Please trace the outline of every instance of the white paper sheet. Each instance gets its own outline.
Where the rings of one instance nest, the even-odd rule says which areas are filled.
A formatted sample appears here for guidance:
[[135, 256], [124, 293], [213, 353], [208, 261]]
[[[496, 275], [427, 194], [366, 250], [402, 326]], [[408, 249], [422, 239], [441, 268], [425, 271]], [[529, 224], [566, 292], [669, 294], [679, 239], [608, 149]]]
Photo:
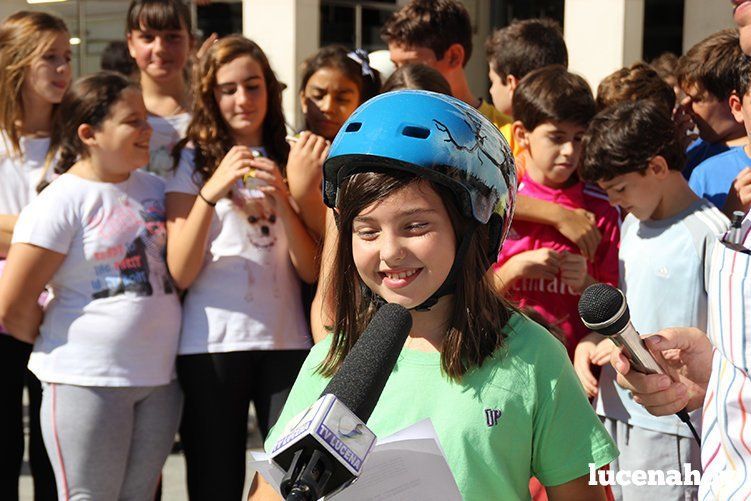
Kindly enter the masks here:
[[[364, 501], [429, 499], [443, 501], [460, 501], [461, 496], [451, 472], [431, 421], [427, 419], [379, 440], [363, 466], [363, 472], [358, 480], [341, 492], [329, 498], [334, 501]], [[278, 491], [284, 472], [269, 459], [269, 455], [264, 452], [254, 452], [252, 466]]]

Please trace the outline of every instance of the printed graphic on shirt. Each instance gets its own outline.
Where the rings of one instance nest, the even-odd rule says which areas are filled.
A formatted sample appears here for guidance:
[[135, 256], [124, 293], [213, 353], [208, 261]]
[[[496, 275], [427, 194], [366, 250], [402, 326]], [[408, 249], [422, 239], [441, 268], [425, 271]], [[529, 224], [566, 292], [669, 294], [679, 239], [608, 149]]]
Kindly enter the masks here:
[[486, 423], [488, 427], [493, 427], [497, 425], [499, 420], [502, 415], [502, 411], [499, 409], [484, 409], [485, 415]]
[[93, 259], [100, 263], [95, 266], [96, 277], [92, 282], [92, 299], [100, 299], [115, 296], [129, 292], [139, 296], [153, 296], [155, 286], [168, 295], [175, 291], [165, 263], [166, 242], [165, 211], [161, 201], [153, 199], [143, 201], [140, 208], [134, 207], [127, 203], [118, 206], [106, 214], [101, 210], [97, 216], [103, 220], [93, 221], [98, 231], [98, 237], [103, 241], [109, 241], [113, 232], [122, 233], [133, 232], [137, 235], [134, 240], [126, 244], [118, 244], [94, 253]]

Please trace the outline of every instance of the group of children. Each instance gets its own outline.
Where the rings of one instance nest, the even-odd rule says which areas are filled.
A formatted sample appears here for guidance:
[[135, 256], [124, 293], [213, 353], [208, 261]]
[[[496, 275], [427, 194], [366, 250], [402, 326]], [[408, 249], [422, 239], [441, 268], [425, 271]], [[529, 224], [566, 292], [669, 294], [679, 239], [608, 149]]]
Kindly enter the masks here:
[[[457, 0], [413, 0], [393, 14], [381, 32], [398, 70], [383, 84], [363, 52], [325, 46], [303, 63], [299, 93], [306, 129], [290, 137], [281, 104], [283, 87], [261, 47], [238, 34], [211, 41], [195, 57], [189, 10], [181, 0], [133, 0], [127, 13], [126, 40], [136, 71], [95, 73], [71, 83], [69, 33], [61, 20], [45, 13], [19, 12], [0, 24], [0, 131], [0, 266], [0, 329], [3, 409], [12, 409], [13, 426], [3, 430], [14, 453], [2, 454], [0, 498], [15, 499], [23, 447], [21, 392], [27, 378], [31, 397], [31, 460], [39, 499], [152, 499], [177, 430], [184, 450], [191, 499], [239, 499], [243, 492], [249, 404], [254, 403], [260, 433], [271, 447], [287, 421], [317, 398], [380, 303], [396, 302], [410, 309], [414, 328], [368, 426], [382, 436], [429, 416], [433, 422], [460, 490], [466, 499], [527, 498], [604, 499], [605, 489], [587, 484], [591, 464], [626, 470], [701, 468], [697, 445], [679, 419], [651, 417], [616, 383], [608, 366], [613, 343], [586, 329], [577, 315], [578, 296], [591, 283], [606, 282], [624, 289], [635, 329], [646, 334], [673, 325], [706, 327], [706, 265], [712, 241], [729, 225], [725, 215], [751, 206], [749, 63], [740, 51], [737, 32], [727, 29], [700, 42], [663, 74], [643, 62], [617, 71], [601, 82], [596, 99], [586, 81], [567, 70], [568, 54], [559, 26], [548, 20], [522, 20], [496, 31], [486, 43], [492, 105], [472, 93], [463, 70], [473, 51], [468, 11]], [[694, 486], [610, 487], [616, 499], [681, 498], [695, 496]], [[266, 500], [268, 486], [259, 478], [250, 496]], [[492, 424], [483, 417], [488, 409], [500, 411]]]

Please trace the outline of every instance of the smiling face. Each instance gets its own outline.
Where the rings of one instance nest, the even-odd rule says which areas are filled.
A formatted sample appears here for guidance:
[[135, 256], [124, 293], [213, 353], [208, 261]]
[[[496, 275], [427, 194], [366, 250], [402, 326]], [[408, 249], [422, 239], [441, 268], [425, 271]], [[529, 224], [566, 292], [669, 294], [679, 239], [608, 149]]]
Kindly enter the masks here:
[[177, 78], [182, 78], [182, 71], [188, 59], [191, 43], [191, 38], [186, 28], [166, 30], [151, 29], [142, 25], [140, 30], [131, 30], [127, 35], [127, 40], [130, 53], [135, 60], [143, 75], [155, 81], [167, 81]]
[[305, 115], [307, 125], [312, 132], [330, 140], [334, 138], [343, 124], [359, 105], [361, 97], [358, 85], [346, 76], [340, 69], [325, 67], [318, 70], [309, 78], [301, 95], [301, 104], [302, 110]]
[[431, 296], [445, 281], [453, 264], [456, 251], [456, 236], [449, 215], [441, 198], [427, 182], [413, 182], [382, 200], [364, 209], [353, 221], [352, 246], [353, 259], [359, 275], [368, 288], [388, 302], [399, 304], [407, 308], [418, 306]]
[[66, 32], [57, 32], [50, 46], [45, 51], [35, 58], [27, 70], [23, 81], [22, 94], [27, 100], [40, 100], [50, 103], [56, 104], [61, 102], [63, 96], [71, 81], [71, 52], [69, 40], [70, 35]]
[[261, 66], [255, 59], [248, 55], [238, 57], [217, 69], [214, 97], [222, 117], [229, 127], [236, 141], [240, 144], [248, 146], [262, 146], [263, 123], [267, 112], [268, 99], [266, 83]]
[[93, 131], [94, 145], [90, 147], [90, 154], [95, 155], [101, 165], [114, 175], [122, 175], [127, 174], [147, 164], [149, 160], [149, 142], [152, 130], [147, 120], [148, 116], [140, 90], [133, 88], [123, 90], [121, 97], [110, 107], [108, 115], [98, 128]]
[[569, 122], [547, 122], [539, 125], [530, 132], [525, 131], [521, 123], [517, 122], [514, 127], [519, 141], [528, 151], [526, 166], [528, 174], [532, 180], [544, 186], [556, 189], [564, 188], [576, 180], [572, 176], [575, 172], [581, 150], [581, 140], [586, 128], [582, 125]]

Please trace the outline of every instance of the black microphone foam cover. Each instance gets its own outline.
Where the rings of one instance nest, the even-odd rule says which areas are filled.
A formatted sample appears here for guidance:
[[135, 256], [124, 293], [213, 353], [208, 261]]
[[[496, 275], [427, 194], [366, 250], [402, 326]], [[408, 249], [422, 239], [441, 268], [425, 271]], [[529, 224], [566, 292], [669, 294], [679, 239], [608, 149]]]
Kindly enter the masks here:
[[578, 305], [578, 310], [581, 318], [586, 327], [603, 335], [612, 335], [621, 331], [630, 322], [630, 315], [625, 297], [620, 290], [610, 285], [602, 283], [597, 283], [587, 287], [581, 296]]
[[412, 317], [408, 310], [399, 305], [389, 303], [380, 308], [345, 358], [340, 368], [321, 394], [333, 394], [366, 424], [377, 403], [402, 349], [412, 326]]

